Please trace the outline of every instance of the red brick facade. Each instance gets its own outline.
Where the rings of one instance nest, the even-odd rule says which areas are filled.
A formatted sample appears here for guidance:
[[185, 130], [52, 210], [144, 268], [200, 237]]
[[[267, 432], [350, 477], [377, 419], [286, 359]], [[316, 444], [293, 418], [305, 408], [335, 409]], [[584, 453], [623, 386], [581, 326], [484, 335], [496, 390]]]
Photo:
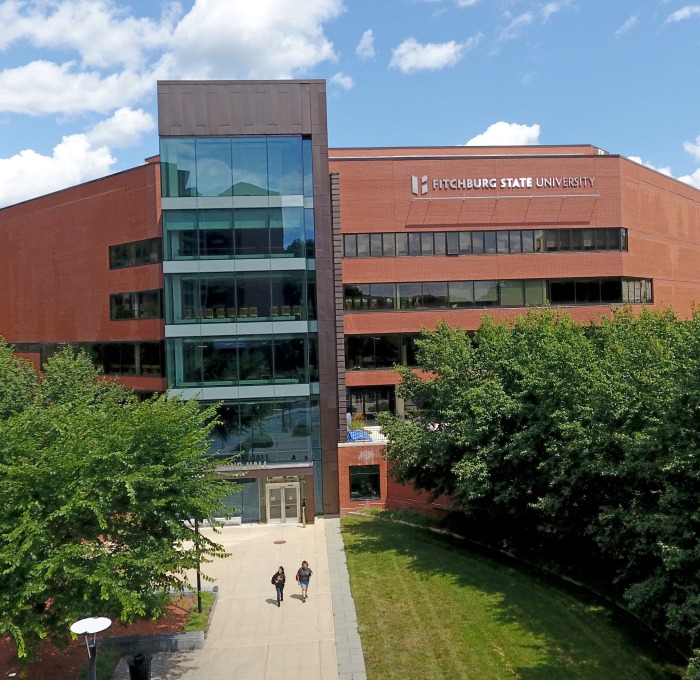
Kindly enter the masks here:
[[[342, 259], [342, 284], [352, 284], [479, 280], [556, 279], [623, 277], [649, 279], [653, 281], [653, 307], [674, 307], [683, 318], [689, 315], [695, 302], [700, 302], [700, 191], [619, 156], [608, 154], [590, 146], [561, 147], [330, 149], [330, 172], [337, 173], [341, 234], [359, 234], [539, 229], [624, 228], [628, 234], [628, 251], [554, 252], [519, 254], [402, 257], [354, 257]], [[381, 456], [381, 446], [340, 445], [339, 450], [340, 501], [341, 513], [365, 505], [426, 509], [425, 497], [386, 478], [386, 465]], [[484, 314], [501, 320], [524, 312], [524, 308], [357, 311], [346, 309], [343, 322], [345, 337], [419, 332], [423, 328], [434, 329], [440, 319], [468, 330], [477, 329]], [[382, 476], [382, 501], [350, 501], [348, 467], [370, 458], [380, 465]], [[391, 369], [349, 370], [344, 376], [348, 388], [397, 385], [399, 378]], [[576, 320], [583, 322], [610, 314], [610, 305], [597, 304], [566, 307]]]
[[[159, 165], [156, 158], [146, 165], [2, 209], [0, 220], [0, 250], [5, 256], [0, 272], [0, 328], [5, 339], [12, 343], [78, 343], [120, 341], [159, 341], [164, 339], [164, 319], [114, 320], [110, 318], [110, 293], [163, 289], [162, 265], [157, 264], [114, 270], [109, 269], [109, 246], [161, 236]], [[163, 391], [166, 386], [164, 377], [124, 376], [119, 379], [126, 387], [147, 391]], [[38, 354], [23, 354], [39, 367]]]

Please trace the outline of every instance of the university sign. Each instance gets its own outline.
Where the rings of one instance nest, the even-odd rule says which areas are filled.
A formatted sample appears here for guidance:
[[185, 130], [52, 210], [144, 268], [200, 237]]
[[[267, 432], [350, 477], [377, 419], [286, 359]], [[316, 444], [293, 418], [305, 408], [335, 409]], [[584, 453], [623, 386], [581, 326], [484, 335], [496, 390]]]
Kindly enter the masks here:
[[412, 194], [416, 196], [423, 196], [427, 194], [430, 186], [433, 192], [449, 191], [508, 189], [554, 189], [593, 188], [596, 177], [585, 176], [563, 177], [509, 177], [449, 178], [429, 179], [427, 175], [419, 177], [415, 175], [411, 177]]

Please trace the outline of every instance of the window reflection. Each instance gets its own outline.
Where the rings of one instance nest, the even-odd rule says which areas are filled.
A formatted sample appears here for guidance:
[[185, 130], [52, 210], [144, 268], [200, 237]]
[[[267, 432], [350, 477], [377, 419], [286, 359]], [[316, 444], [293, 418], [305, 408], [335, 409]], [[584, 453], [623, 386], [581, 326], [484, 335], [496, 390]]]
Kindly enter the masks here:
[[[218, 422], [212, 433], [209, 453], [220, 458], [235, 456], [237, 460], [245, 464], [264, 462], [270, 464], [311, 461], [318, 446], [318, 399], [313, 397], [235, 402], [224, 402], [217, 405]], [[205, 402], [203, 406], [212, 406]]]

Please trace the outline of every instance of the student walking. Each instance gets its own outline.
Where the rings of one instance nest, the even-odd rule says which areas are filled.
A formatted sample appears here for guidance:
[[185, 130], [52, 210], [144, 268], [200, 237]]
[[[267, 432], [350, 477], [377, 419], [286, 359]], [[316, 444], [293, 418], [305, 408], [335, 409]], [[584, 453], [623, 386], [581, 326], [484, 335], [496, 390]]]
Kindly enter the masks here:
[[286, 578], [283, 566], [280, 566], [277, 571], [272, 575], [271, 583], [276, 587], [277, 606], [280, 607], [280, 604], [283, 599], [283, 594]]
[[296, 575], [296, 579], [299, 584], [301, 588], [302, 594], [302, 599], [304, 603], [308, 596], [308, 587], [310, 578], [313, 573], [309, 566], [307, 561], [303, 561], [301, 566], [298, 570]]

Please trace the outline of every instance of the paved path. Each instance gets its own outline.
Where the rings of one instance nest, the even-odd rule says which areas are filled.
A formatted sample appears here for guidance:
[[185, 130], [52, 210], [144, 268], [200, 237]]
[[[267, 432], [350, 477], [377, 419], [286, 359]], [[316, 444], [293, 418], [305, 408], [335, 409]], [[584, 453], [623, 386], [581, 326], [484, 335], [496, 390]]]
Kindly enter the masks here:
[[[366, 680], [364, 663], [338, 519], [317, 518], [313, 525], [248, 525], [225, 527], [215, 538], [231, 553], [228, 557], [203, 566], [202, 571], [213, 578], [219, 589], [219, 598], [203, 650], [198, 651], [155, 655], [152, 664], [152, 680], [357, 680]], [[302, 560], [307, 560], [313, 571], [307, 602], [303, 603], [294, 575]], [[284, 565], [288, 578], [284, 602], [277, 608], [274, 588], [270, 583], [271, 576], [279, 565]], [[113, 680], [129, 680], [126, 663], [121, 662]]]

